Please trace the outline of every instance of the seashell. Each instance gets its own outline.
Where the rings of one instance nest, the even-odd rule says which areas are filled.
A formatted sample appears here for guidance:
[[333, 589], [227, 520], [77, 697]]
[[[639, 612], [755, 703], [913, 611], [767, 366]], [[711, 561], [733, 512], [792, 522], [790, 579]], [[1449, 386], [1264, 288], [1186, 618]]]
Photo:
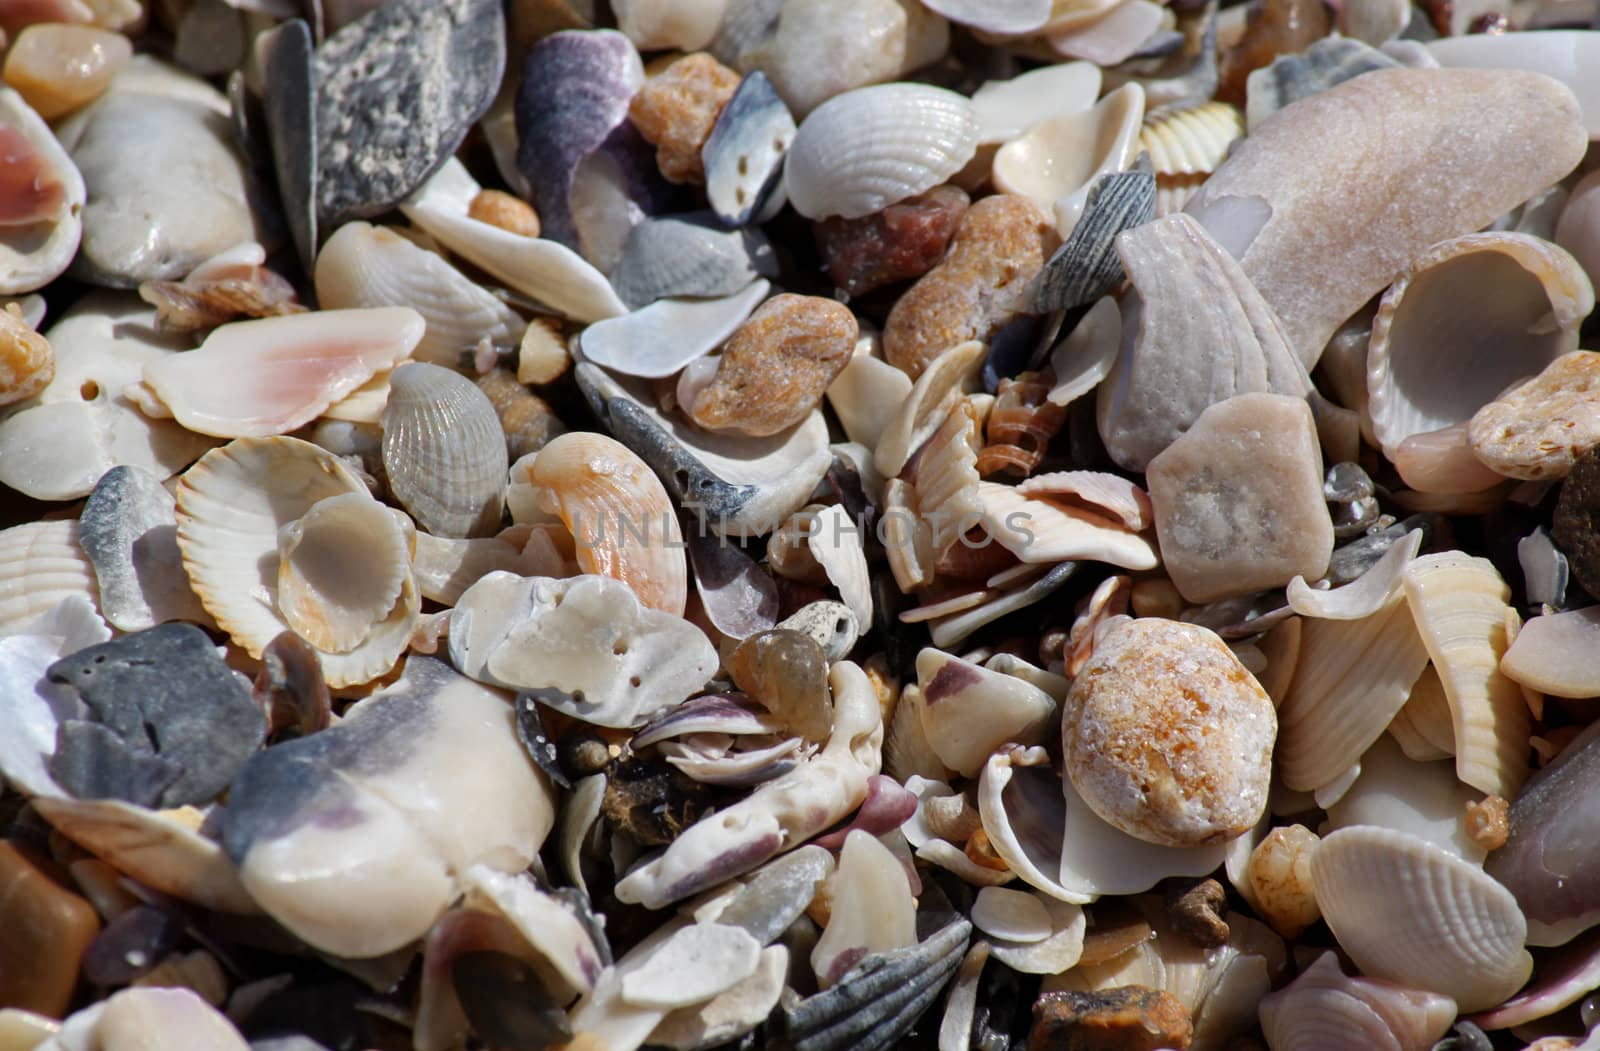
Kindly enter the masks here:
[[757, 278], [737, 292], [711, 299], [666, 298], [622, 316], [603, 320], [585, 328], [578, 340], [584, 358], [624, 375], [652, 378], [670, 377], [723, 344], [746, 320], [772, 288], [768, 282]]
[[1481, 794], [1455, 779], [1453, 763], [1411, 760], [1392, 742], [1381, 738], [1361, 757], [1361, 771], [1342, 798], [1328, 808], [1328, 831], [1359, 825], [1375, 826], [1417, 837], [1475, 865], [1483, 862], [1486, 849], [1469, 836], [1462, 819], [1467, 805], [1479, 800]]
[[1532, 959], [1522, 947], [1528, 927], [1511, 893], [1479, 869], [1411, 835], [1373, 827], [1360, 826], [1341, 829], [1324, 838], [1311, 860], [1318, 905], [1340, 944], [1364, 974], [1452, 997], [1463, 1012], [1496, 1005], [1520, 988], [1531, 972]]
[[1588, 996], [1600, 981], [1600, 962], [1595, 953], [1595, 938], [1589, 937], [1551, 954], [1541, 954], [1537, 976], [1515, 995], [1500, 1005], [1474, 1017], [1475, 1023], [1484, 1029], [1493, 1030], [1522, 1026], [1551, 1016]]
[[1141, 532], [1153, 525], [1153, 513], [1148, 494], [1131, 481], [1110, 473], [1089, 471], [1061, 471], [1030, 476], [1015, 487], [1023, 495], [1089, 509], [1096, 513], [1115, 520], [1130, 531]]
[[526, 327], [520, 341], [516, 371], [517, 382], [527, 385], [537, 385], [553, 382], [565, 373], [572, 363], [571, 353], [561, 335], [561, 327], [554, 319], [534, 318]]
[[574, 371], [579, 385], [602, 424], [649, 463], [677, 504], [696, 513], [703, 524], [720, 536], [741, 537], [766, 534], [806, 503], [832, 462], [825, 421], [818, 410], [792, 431], [762, 439], [703, 432], [676, 417], [665, 416], [653, 407], [652, 400], [625, 387], [592, 364], [583, 363]]
[[[681, 616], [687, 600], [687, 569], [678, 521], [665, 489], [639, 457], [616, 440], [592, 433], [570, 433], [555, 438], [538, 453], [530, 471], [531, 482], [541, 487], [577, 541], [577, 559], [584, 571], [614, 577], [628, 585], [644, 605]], [[608, 539], [607, 519], [614, 534]]]
[[[1296, 103], [1255, 128], [1185, 207], [1232, 254], [1281, 321], [1289, 343], [1309, 369], [1333, 332], [1428, 246], [1472, 231], [1558, 180], [1577, 163], [1586, 142], [1571, 93], [1546, 77], [1474, 70], [1397, 69], [1361, 76]], [[1326, 236], [1325, 204], [1332, 174], [1357, 155], [1377, 158], [1357, 193], [1340, 181], [1345, 217], [1337, 244]], [[1525, 117], [1510, 140], [1485, 132], [1481, 113], [1512, 105]], [[1469, 190], [1416, 181], [1444, 167], [1481, 173]], [[1403, 225], [1383, 221], [1390, 201], [1410, 200], [1410, 220]], [[1377, 121], [1375, 114], [1413, 113], [1428, 126], [1424, 134], [1405, 121]], [[1384, 238], [1370, 237], [1370, 229], [1386, 229]]]
[[802, 847], [770, 862], [752, 873], [716, 917], [716, 922], [745, 929], [761, 944], [769, 944], [782, 935], [801, 914], [812, 899], [818, 886], [836, 870], [833, 855], [823, 848], [812, 845]]
[[735, 699], [741, 695], [714, 694], [686, 700], [642, 728], [633, 737], [629, 746], [636, 751], [672, 737], [701, 733], [728, 734], [770, 734], [781, 730], [781, 723], [771, 716], [740, 703]]
[[1068, 58], [1092, 61], [1103, 66], [1114, 66], [1134, 56], [1162, 27], [1165, 21], [1165, 13], [1160, 6], [1145, 0], [1128, 0], [1114, 6], [1101, 17], [1086, 25], [1053, 31], [1046, 34], [1046, 39], [1055, 53]]
[[943, 1051], [953, 1048], [971, 1047], [978, 1011], [978, 999], [982, 986], [982, 977], [990, 955], [991, 948], [988, 942], [980, 938], [973, 943], [962, 960], [950, 985], [938, 1035], [938, 1047]]
[[728, 6], [728, 0], [621, 0], [614, 5], [618, 28], [640, 51], [670, 49], [689, 51], [703, 50], [711, 43]]
[[912, 389], [912, 381], [906, 373], [882, 360], [858, 341], [856, 351], [827, 389], [826, 395], [849, 439], [873, 450], [878, 444], [891, 416], [884, 408], [903, 404]]
[[994, 155], [993, 180], [1000, 191], [1027, 197], [1055, 219], [1056, 229], [1065, 238], [1071, 235], [1085, 207], [1089, 192], [1100, 176], [1126, 170], [1136, 157], [1140, 123], [1144, 114], [1144, 96], [1141, 86], [1131, 83], [1108, 94], [1089, 111], [1053, 117], [1006, 144]]
[[[891, 570], [903, 559], [906, 565], [896, 578], [898, 583], [923, 583], [932, 578], [939, 561], [949, 555], [958, 543], [965, 543], [966, 534], [979, 519], [982, 509], [979, 493], [980, 476], [977, 467], [979, 448], [979, 423], [970, 401], [957, 403], [938, 430], [919, 450], [913, 474], [912, 498], [906, 507], [899, 507], [900, 482], [896, 480], [896, 506], [886, 507], [882, 520], [886, 528], [890, 526], [890, 516], [914, 512], [916, 521], [894, 520], [895, 531], [912, 530], [908, 549], [890, 555]], [[910, 568], [914, 558], [918, 569]]]
[[1002, 617], [1039, 602], [1064, 585], [1077, 572], [1078, 562], [1064, 562], [1048, 569], [1040, 576], [1010, 581], [1001, 586], [991, 584], [980, 593], [977, 604], [930, 620], [931, 641], [937, 646], [945, 648], [952, 647], [980, 628]]
[[740, 1039], [766, 1020], [777, 1006], [789, 972], [789, 951], [785, 946], [775, 945], [761, 950], [756, 971], [748, 978], [703, 1004], [682, 1008], [667, 1015], [647, 1037], [649, 1043], [683, 1051], [714, 1046]]
[[[696, 591], [707, 618], [715, 629], [731, 639], [742, 639], [775, 626], [779, 605], [778, 586], [769, 573], [736, 546], [692, 533], [686, 538]], [[854, 644], [856, 629], [852, 628], [847, 647]], [[838, 607], [848, 613], [847, 607]]]
[[[1123, 266], [1114, 249], [1117, 237], [1125, 230], [1147, 223], [1158, 214], [1159, 184], [1151, 172], [1136, 168], [1125, 171], [1113, 171], [1094, 179], [1085, 196], [1081, 218], [1029, 286], [1033, 310], [1038, 313], [1068, 309], [1093, 303], [1112, 292], [1125, 278]], [[1088, 322], [1087, 316], [1078, 323], [1081, 330]]]
[[672, 1009], [705, 1002], [755, 973], [761, 948], [755, 938], [741, 928], [710, 923], [690, 925], [673, 933], [636, 968], [622, 977], [622, 996], [625, 1001], [636, 1006]]
[[[90, 645], [105, 641], [111, 633], [101, 624], [90, 638], [67, 640], [40, 634], [9, 634], [0, 638], [0, 682], [5, 688], [0, 700], [10, 733], [0, 742], [0, 773], [14, 789], [33, 797], [54, 798], [67, 796], [51, 774], [50, 766], [57, 749], [58, 730], [61, 724], [88, 716], [87, 708], [76, 692], [46, 678], [47, 669], [61, 657], [71, 643]], [[88, 602], [81, 598], [68, 603]]]
[[[1541, 239], [1510, 233], [1471, 234], [1437, 244], [1415, 259], [1384, 296], [1373, 327], [1367, 365], [1368, 409], [1375, 439], [1392, 461], [1406, 439], [1465, 422], [1515, 381], [1530, 377], [1576, 346], [1578, 322], [1594, 307], [1593, 290], [1580, 265], [1568, 253]], [[1459, 379], [1442, 387], [1435, 382], [1439, 353], [1451, 354]], [[1464, 304], [1482, 304], [1487, 297], [1495, 309], [1477, 313]], [[1511, 345], [1517, 353], [1503, 353]]]
[[278, 611], [290, 628], [314, 647], [328, 653], [348, 653], [370, 637], [372, 630], [386, 619], [410, 578], [410, 522], [363, 493], [349, 493], [317, 501], [299, 518], [281, 528], [278, 535]]
[[261, 113], [286, 225], [303, 270], [310, 274], [321, 238], [318, 223], [317, 101], [313, 30], [303, 19], [292, 17], [257, 38], [254, 53], [265, 87]]
[[1268, 65], [1251, 72], [1246, 81], [1246, 125], [1252, 132], [1268, 117], [1293, 103], [1321, 92], [1362, 74], [1376, 70], [1400, 68], [1404, 63], [1360, 40], [1345, 36], [1330, 36], [1315, 41], [1300, 54], [1281, 54]]
[[849, 219], [865, 216], [944, 183], [970, 159], [977, 143], [980, 124], [969, 100], [947, 90], [919, 84], [897, 83], [860, 88], [841, 94], [819, 106], [800, 126], [788, 151], [784, 180], [789, 202], [806, 218], [818, 220], [837, 215]]
[[1153, 568], [1161, 562], [1154, 547], [1146, 539], [1104, 516], [1041, 497], [1031, 497], [1014, 487], [980, 481], [977, 494], [982, 505], [982, 525], [989, 536], [1026, 563], [1051, 563], [1072, 560], [1092, 560], [1136, 570]]
[[157, 326], [164, 332], [196, 332], [209, 329], [233, 320], [303, 312], [307, 308], [296, 301], [295, 287], [265, 264], [265, 248], [251, 242], [235, 246], [203, 262], [182, 281], [148, 281], [138, 287], [140, 298], [157, 308]]
[[831, 988], [863, 957], [916, 945], [916, 906], [905, 871], [896, 857], [873, 836], [860, 830], [849, 833], [844, 842], [836, 872], [830, 879], [830, 916], [809, 960], [821, 989]]
[[1442, 682], [1452, 715], [1458, 778], [1484, 792], [1512, 798], [1527, 776], [1526, 746], [1529, 729], [1529, 712], [1516, 683], [1499, 671], [1499, 662], [1507, 647], [1506, 629], [1509, 589], [1490, 562], [1454, 551], [1418, 557], [1405, 569], [1404, 587], [1416, 624]]
[[811, 555], [824, 572], [827, 580], [837, 591], [859, 626], [872, 624], [873, 606], [870, 576], [862, 533], [864, 525], [851, 521], [849, 514], [843, 506], [835, 504], [818, 510], [806, 537]]
[[1106, 295], [1091, 306], [1069, 336], [1052, 350], [1050, 364], [1058, 380], [1046, 398], [1054, 404], [1065, 406], [1094, 390], [1113, 368], [1122, 345], [1122, 318], [1115, 299]]
[[586, 843], [591, 840], [601, 813], [607, 778], [602, 772], [581, 779], [575, 783], [560, 815], [558, 831], [559, 853], [567, 874], [578, 891], [587, 897], [589, 892], [582, 870], [582, 853]]
[[1585, 659], [1588, 644], [1600, 631], [1600, 606], [1579, 610], [1546, 614], [1529, 619], [1507, 649], [1500, 662], [1500, 673], [1523, 687], [1558, 697], [1586, 698], [1600, 695], [1600, 683], [1595, 680], [1590, 661]]
[[323, 310], [393, 306], [411, 307], [420, 314], [427, 328], [415, 348], [414, 360], [455, 368], [463, 354], [486, 338], [499, 345], [517, 344], [525, 325], [514, 311], [437, 255], [388, 230], [362, 222], [350, 222], [333, 232], [317, 255], [315, 275], [317, 297]]
[[410, 354], [424, 333], [423, 319], [409, 308], [393, 307], [367, 310], [325, 311], [237, 322], [215, 329], [199, 349], [145, 364], [142, 379], [184, 428], [218, 437], [261, 437], [285, 433], [306, 424], [382, 370], [390, 368]]
[[[756, 215], [763, 214], [784, 200], [781, 176], [783, 161], [796, 133], [795, 120], [764, 72], [752, 70], [745, 75], [732, 96], [723, 107], [701, 149], [708, 203], [719, 219], [728, 226], [743, 227]], [[732, 22], [732, 13], [723, 26]]]
[[1084, 112], [1091, 109], [1100, 93], [1102, 74], [1099, 66], [1091, 62], [1068, 62], [1044, 66], [1005, 80], [987, 80], [972, 93], [971, 101], [980, 123], [979, 145], [1003, 144], [1020, 136], [1033, 127], [1055, 117]]
[[775, 278], [777, 270], [771, 246], [759, 231], [741, 229], [723, 230], [713, 224], [705, 213], [692, 213], [681, 216], [647, 219], [633, 228], [610, 280], [625, 304], [636, 311], [664, 297], [712, 298], [730, 296], [750, 286], [759, 277]]
[[[996, 959], [1020, 973], [1045, 975], [1063, 973], [1078, 963], [1083, 954], [1086, 919], [1082, 907], [1035, 894], [1029, 895], [1043, 904], [1048, 925], [1045, 938], [1030, 942], [1019, 942], [1013, 939], [995, 938], [990, 950]], [[1000, 891], [1005, 888], [985, 887], [978, 894]], [[974, 923], [978, 922], [974, 905]]]
[[1389, 547], [1378, 561], [1364, 571], [1357, 580], [1338, 588], [1324, 591], [1314, 589], [1300, 576], [1292, 580], [1287, 590], [1289, 606], [1299, 615], [1321, 619], [1353, 620], [1369, 617], [1384, 607], [1398, 585], [1405, 569], [1420, 549], [1423, 537], [1421, 530], [1410, 530], [1403, 539]]
[[496, 531], [500, 524], [508, 474], [507, 448], [499, 420], [488, 397], [469, 380], [452, 370], [426, 363], [410, 362], [395, 369], [390, 382], [391, 392], [383, 414], [383, 458], [390, 491], [426, 532], [445, 537], [482, 536]]
[[175, 1051], [198, 1051], [205, 1047], [221, 1051], [248, 1051], [249, 1046], [231, 1021], [189, 988], [144, 988], [136, 985], [69, 1016], [54, 1037], [39, 1045], [41, 1051], [69, 1051], [82, 1047], [136, 1046], [156, 1040]]
[[1238, 110], [1223, 102], [1210, 102], [1198, 106], [1160, 111], [1146, 116], [1139, 136], [1139, 148], [1149, 153], [1156, 181], [1155, 215], [1162, 216], [1181, 211], [1190, 196], [1225, 158], [1232, 143], [1244, 134], [1244, 121]]
[[16, 90], [0, 87], [0, 138], [13, 164], [26, 167], [26, 179], [19, 178], [5, 209], [6, 236], [0, 238], [0, 293], [15, 294], [42, 288], [66, 270], [77, 251], [82, 232], [80, 213], [86, 202], [84, 179], [39, 114], [34, 111]]
[[1590, 32], [1570, 30], [1543, 30], [1536, 38], [1507, 33], [1501, 38], [1479, 40], [1474, 38], [1488, 34], [1463, 35], [1431, 41], [1426, 44], [1429, 55], [1441, 66], [1451, 68], [1515, 69], [1541, 73], [1565, 84], [1576, 96], [1582, 120], [1592, 139], [1600, 135], [1600, 84], [1593, 72], [1600, 57], [1600, 43]]
[[1050, 18], [1052, 6], [1051, 0], [933, 0], [925, 6], [953, 22], [969, 26], [973, 29], [995, 34], [1025, 34], [1042, 28]]
[[1271, 1047], [1280, 1051], [1310, 1051], [1355, 1039], [1376, 1051], [1404, 1051], [1408, 1048], [1429, 1046], [1446, 1033], [1456, 1015], [1456, 1005], [1449, 997], [1368, 978], [1349, 978], [1342, 974], [1335, 953], [1325, 952], [1287, 987], [1261, 1000], [1262, 1027]]
[[490, 400], [504, 434], [508, 457], [513, 462], [536, 452], [556, 436], [565, 432], [565, 428], [553, 409], [546, 401], [535, 394], [508, 369], [497, 367], [477, 377], [476, 384]]
[[1455, 751], [1451, 714], [1442, 684], [1431, 663], [1414, 686], [1410, 697], [1390, 725], [1390, 733], [1408, 757], [1421, 762], [1452, 757]]
[[978, 776], [991, 753], [1008, 743], [1024, 746], [1040, 744], [1059, 713], [1057, 702], [1048, 693], [1018, 678], [977, 665], [931, 647], [921, 650], [916, 659], [919, 691], [908, 700], [920, 717], [924, 735], [942, 764], [968, 777]]
[[51, 611], [61, 602], [80, 595], [96, 608], [98, 601], [98, 590], [93, 563], [81, 545], [79, 522], [72, 520], [54, 520], [26, 523], [0, 531], [0, 633], [21, 634], [37, 618]]
[[137, 467], [114, 467], [100, 478], [78, 521], [78, 541], [93, 567], [98, 590], [99, 607], [111, 623], [124, 632], [141, 630], [171, 620], [205, 621], [207, 617], [190, 584], [175, 542], [176, 520], [174, 499], [155, 477]]
[[885, 478], [897, 477], [910, 458], [944, 423], [957, 402], [976, 387], [985, 352], [984, 343], [972, 340], [947, 349], [932, 361], [916, 378], [909, 393], [884, 427], [874, 453], [874, 464]]
[[628, 313], [603, 274], [572, 250], [555, 241], [516, 234], [472, 217], [469, 208], [481, 189], [457, 159], [451, 158], [399, 208], [408, 219], [455, 253], [513, 289], [576, 321], [591, 322]]
[[987, 887], [979, 890], [972, 906], [972, 922], [978, 930], [991, 937], [1019, 943], [1036, 943], [1051, 936], [1052, 922], [1044, 899], [1026, 892], [997, 887]]

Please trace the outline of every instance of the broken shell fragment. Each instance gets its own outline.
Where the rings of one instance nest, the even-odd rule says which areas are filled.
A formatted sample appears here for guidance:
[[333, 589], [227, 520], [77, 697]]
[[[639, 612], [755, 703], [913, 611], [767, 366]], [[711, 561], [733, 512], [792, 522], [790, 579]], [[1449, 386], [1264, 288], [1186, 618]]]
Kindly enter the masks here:
[[670, 377], [701, 359], [732, 336], [768, 294], [771, 286], [766, 280], [754, 279], [729, 294], [704, 299], [686, 298], [661, 298], [622, 316], [601, 320], [585, 328], [578, 340], [584, 358], [623, 375], [650, 378]]
[[[1158, 184], [1149, 171], [1137, 169], [1107, 173], [1092, 181], [1085, 198], [1080, 219], [1029, 286], [1034, 311], [1065, 310], [1095, 302], [1113, 291], [1125, 277], [1124, 267], [1114, 248], [1119, 234], [1126, 230], [1147, 223], [1157, 216]], [[1066, 378], [1058, 367], [1058, 379]], [[1088, 321], [1078, 322], [1081, 329]]]
[[930, 647], [922, 650], [916, 657], [919, 693], [910, 701], [918, 712], [926, 738], [942, 763], [967, 777], [977, 776], [991, 753], [1006, 743], [1024, 746], [1039, 744], [1059, 709], [1051, 695], [1017, 677], [994, 671]]
[[765, 211], [773, 194], [782, 192], [782, 164], [797, 131], [793, 116], [763, 71], [754, 70], [746, 74], [719, 114], [701, 150], [708, 202], [721, 221], [732, 226], [744, 226], [754, 216]]
[[0, 89], [0, 140], [13, 170], [10, 174], [0, 215], [0, 293], [13, 294], [32, 291], [49, 284], [67, 268], [78, 248], [82, 230], [80, 214], [86, 199], [84, 179], [43, 120], [15, 89]]
[[676, 932], [657, 948], [641, 966], [624, 974], [622, 980], [622, 996], [625, 1001], [636, 1006], [672, 1009], [705, 1002], [755, 973], [761, 948], [755, 938], [741, 928], [714, 923], [690, 925]]
[[204, 621], [207, 617], [189, 582], [176, 542], [175, 500], [155, 477], [135, 466], [114, 467], [99, 479], [79, 518], [79, 542], [94, 568], [101, 610], [108, 621], [122, 631], [136, 631], [170, 620]]
[[1134, 82], [1111, 92], [1088, 111], [1051, 118], [1001, 147], [994, 157], [993, 176], [997, 189], [1031, 199], [1045, 214], [1053, 215], [1057, 232], [1064, 238], [1071, 233], [1083, 211], [1091, 187], [1101, 176], [1128, 169], [1139, 150], [1141, 125], [1144, 115], [1144, 89]]
[[721, 230], [702, 212], [679, 216], [645, 220], [631, 230], [620, 260], [609, 276], [612, 284], [628, 307], [637, 310], [665, 297], [713, 298], [732, 295], [750, 286], [757, 278], [777, 276], [771, 246], [757, 230]]
[[1310, 1051], [1357, 1037], [1365, 1046], [1384, 1051], [1403, 1051], [1407, 1048], [1429, 1046], [1445, 1034], [1456, 1015], [1456, 1005], [1449, 997], [1376, 979], [1344, 976], [1334, 953], [1325, 952], [1287, 987], [1262, 999], [1260, 1009], [1262, 1027], [1271, 1047], [1280, 1051]]
[[508, 453], [504, 434], [492, 402], [475, 384], [453, 370], [422, 362], [408, 362], [395, 369], [390, 379], [390, 394], [383, 412], [383, 458], [390, 491], [424, 530], [437, 536], [459, 538], [489, 535], [499, 530], [508, 478]]
[[809, 959], [820, 988], [830, 988], [864, 957], [916, 944], [916, 907], [905, 870], [894, 854], [871, 834], [856, 829], [846, 836], [836, 872], [830, 878], [829, 919]]
[[98, 595], [93, 562], [80, 544], [80, 525], [74, 519], [25, 523], [0, 532], [0, 630], [8, 634], [25, 632], [35, 619], [48, 613], [60, 603], [76, 596], [87, 600], [91, 608], [96, 608]]
[[1197, 106], [1163, 110], [1146, 116], [1139, 137], [1139, 148], [1149, 152], [1156, 183], [1155, 215], [1164, 216], [1181, 210], [1188, 199], [1225, 158], [1231, 145], [1244, 134], [1243, 120], [1237, 109], [1223, 102], [1211, 102]]

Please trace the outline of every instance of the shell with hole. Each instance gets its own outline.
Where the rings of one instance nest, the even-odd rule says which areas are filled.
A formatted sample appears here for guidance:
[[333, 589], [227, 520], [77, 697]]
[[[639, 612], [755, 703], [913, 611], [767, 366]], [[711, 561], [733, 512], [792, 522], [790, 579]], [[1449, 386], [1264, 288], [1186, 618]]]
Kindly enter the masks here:
[[1103, 175], [1127, 169], [1137, 155], [1145, 104], [1143, 89], [1135, 82], [1111, 92], [1086, 112], [1051, 117], [1000, 148], [993, 159], [993, 178], [997, 189], [1029, 198], [1054, 219], [1057, 231], [1063, 238], [1070, 234], [1080, 218], [1091, 187]]
[[383, 412], [383, 458], [390, 491], [424, 530], [438, 536], [459, 538], [494, 534], [501, 524], [509, 471], [507, 443], [498, 415], [487, 395], [474, 383], [453, 370], [422, 362], [409, 362], [396, 369], [390, 379], [390, 394]]
[[0, 294], [16, 294], [42, 288], [66, 270], [78, 250], [82, 232], [81, 212], [87, 199], [83, 178], [44, 120], [33, 110], [16, 90], [0, 87], [0, 139], [12, 170], [4, 210], [4, 236], [0, 238]]

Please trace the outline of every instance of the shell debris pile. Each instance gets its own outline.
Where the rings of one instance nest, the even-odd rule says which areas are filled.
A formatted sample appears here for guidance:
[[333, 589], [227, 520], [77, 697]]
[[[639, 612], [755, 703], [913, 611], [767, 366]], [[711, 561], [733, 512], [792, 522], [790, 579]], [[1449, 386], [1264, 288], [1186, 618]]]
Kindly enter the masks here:
[[1600, 1048], [1600, 347], [1593, 315], [1600, 255], [1600, 25], [1591, 4], [1545, 0], [293, 0], [0, 0], [0, 1051], [637, 1051], [1342, 1051], [1546, 1051]]

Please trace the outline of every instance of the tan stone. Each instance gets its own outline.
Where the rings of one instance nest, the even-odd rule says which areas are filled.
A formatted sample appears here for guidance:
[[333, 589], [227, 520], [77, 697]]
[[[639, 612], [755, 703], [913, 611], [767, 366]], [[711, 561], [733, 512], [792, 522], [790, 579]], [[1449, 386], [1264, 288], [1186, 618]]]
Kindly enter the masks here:
[[489, 189], [478, 192], [469, 205], [469, 217], [515, 234], [528, 237], [540, 237], [541, 227], [537, 213], [530, 204], [504, 191]]
[[1029, 1051], [1152, 1051], [1188, 1048], [1194, 1031], [1188, 1009], [1172, 993], [1140, 986], [1124, 986], [1092, 992], [1056, 992], [1043, 995], [1034, 1003], [1034, 1022], [1027, 1045]]
[[1551, 362], [1540, 374], [1484, 406], [1471, 419], [1467, 433], [1475, 456], [1498, 475], [1527, 480], [1552, 480], [1566, 477], [1578, 457], [1600, 444], [1600, 353], [1578, 349]]
[[17, 90], [40, 116], [51, 121], [99, 97], [132, 55], [131, 43], [121, 34], [89, 26], [45, 23], [28, 26], [15, 40], [6, 55], [3, 73], [4, 84]]
[[657, 147], [657, 164], [663, 176], [673, 183], [703, 183], [705, 171], [699, 154], [722, 109], [739, 85], [740, 76], [707, 53], [699, 52], [683, 56], [649, 78], [630, 104], [629, 117], [644, 138]]
[[89, 902], [56, 882], [43, 867], [11, 843], [0, 841], [0, 944], [0, 1008], [14, 1007], [61, 1019], [71, 1002], [83, 954], [101, 927], [97, 915]]

